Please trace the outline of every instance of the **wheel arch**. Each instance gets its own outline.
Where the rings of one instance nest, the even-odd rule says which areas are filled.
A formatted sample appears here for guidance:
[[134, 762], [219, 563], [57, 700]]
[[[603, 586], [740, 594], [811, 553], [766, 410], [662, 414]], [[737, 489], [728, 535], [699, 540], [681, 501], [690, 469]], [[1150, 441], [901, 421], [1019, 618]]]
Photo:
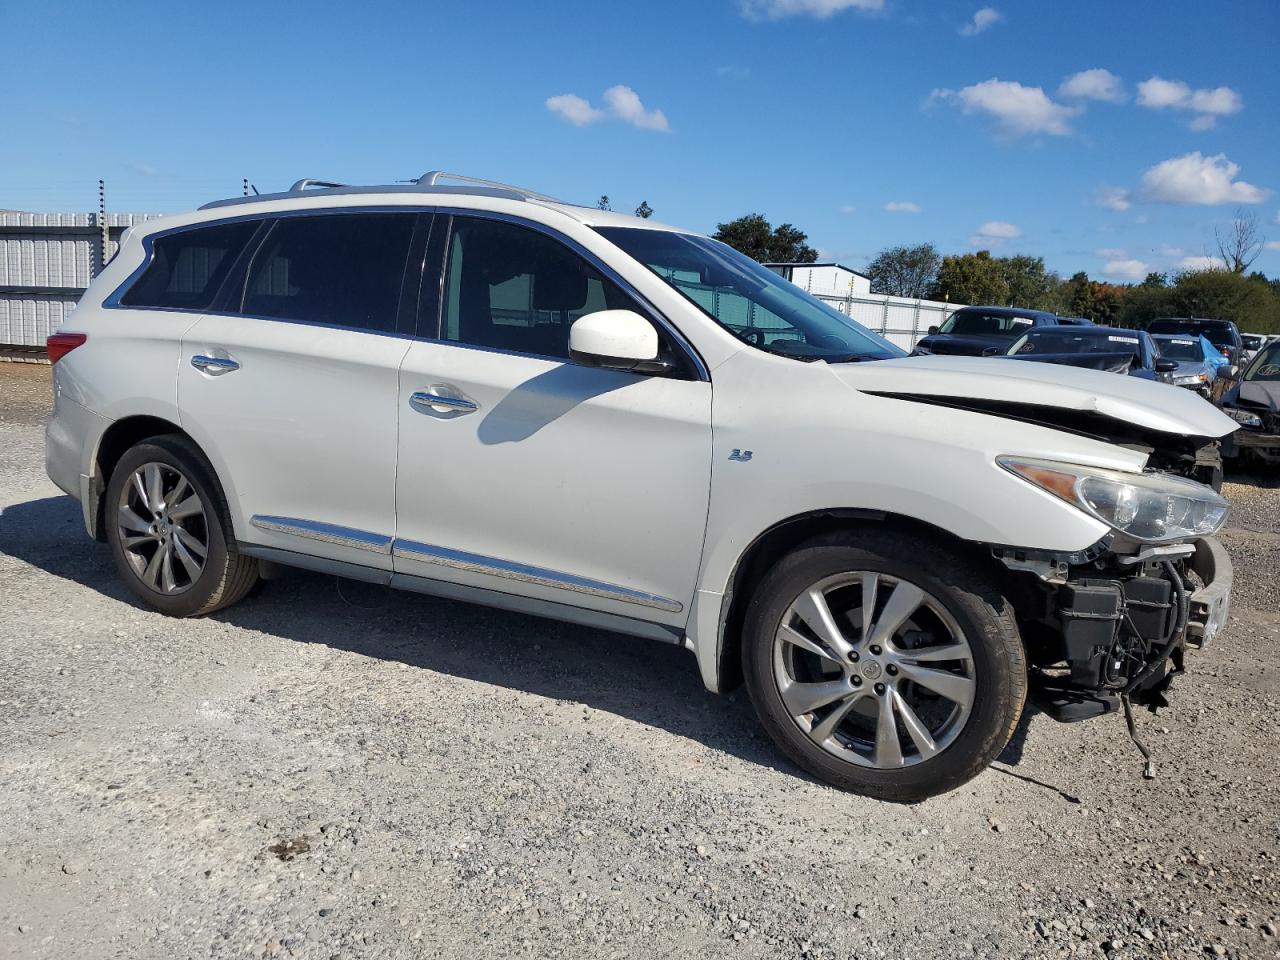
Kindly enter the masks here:
[[108, 484], [116, 466], [127, 451], [142, 441], [159, 436], [179, 436], [196, 448], [208, 460], [207, 456], [193, 438], [177, 424], [164, 418], [150, 415], [133, 415], [114, 421], [99, 438], [92, 462], [93, 472], [90, 478], [88, 523], [96, 540], [106, 542], [104, 501]]
[[990, 568], [994, 580], [1001, 580], [1005, 570], [981, 545], [961, 538], [943, 528], [909, 516], [870, 509], [834, 508], [808, 511], [779, 521], [758, 535], [742, 553], [733, 569], [722, 601], [717, 639], [716, 673], [719, 693], [730, 692], [742, 684], [741, 652], [744, 618], [754, 587], [779, 559], [802, 544], [819, 537], [866, 532], [889, 531], [910, 533], [943, 543], [982, 566]]

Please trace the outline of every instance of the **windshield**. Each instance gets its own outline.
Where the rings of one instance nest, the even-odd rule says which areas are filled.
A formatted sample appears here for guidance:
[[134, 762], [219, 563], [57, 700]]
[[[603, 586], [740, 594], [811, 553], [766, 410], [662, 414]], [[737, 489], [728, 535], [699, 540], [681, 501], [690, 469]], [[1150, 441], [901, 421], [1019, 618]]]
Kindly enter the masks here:
[[1199, 361], [1203, 360], [1202, 346], [1199, 339], [1183, 338], [1175, 338], [1167, 339], [1159, 338], [1156, 342], [1160, 355], [1165, 358], [1176, 361]]
[[1026, 331], [1033, 323], [1033, 318], [1001, 313], [991, 313], [978, 310], [961, 309], [952, 314], [941, 326], [939, 332], [945, 334], [991, 336], [1013, 338]]
[[825, 360], [831, 362], [902, 357], [906, 352], [725, 244], [704, 237], [652, 229], [600, 227], [598, 232], [655, 273], [720, 325], [744, 341], [767, 352], [804, 361]]
[[1270, 344], [1258, 353], [1247, 369], [1243, 379], [1247, 381], [1280, 381], [1280, 341]]
[[1007, 351], [1007, 355], [1022, 355], [1034, 353], [1065, 353], [1074, 354], [1097, 353], [1128, 353], [1140, 356], [1140, 341], [1138, 337], [1121, 334], [1082, 333], [1078, 328], [1057, 328], [1051, 327], [1031, 331], [1015, 342]]

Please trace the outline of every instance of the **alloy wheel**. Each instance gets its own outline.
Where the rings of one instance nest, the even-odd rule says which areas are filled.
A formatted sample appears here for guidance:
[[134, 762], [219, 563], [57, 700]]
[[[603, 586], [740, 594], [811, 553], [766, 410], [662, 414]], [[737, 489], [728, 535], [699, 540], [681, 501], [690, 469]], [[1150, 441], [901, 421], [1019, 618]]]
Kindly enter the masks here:
[[122, 488], [116, 516], [118, 538], [124, 556], [135, 574], [149, 588], [165, 595], [179, 594], [189, 589], [199, 578], [208, 556], [208, 521], [204, 504], [192, 483], [180, 470], [167, 463], [150, 462], [136, 468]]
[[961, 627], [937, 598], [910, 581], [879, 572], [853, 571], [815, 582], [795, 598], [782, 617], [773, 642], [774, 680], [787, 713], [810, 740], [829, 753], [858, 765], [881, 769], [894, 769], [927, 761], [949, 747], [959, 735], [972, 710], [976, 688], [973, 653]]

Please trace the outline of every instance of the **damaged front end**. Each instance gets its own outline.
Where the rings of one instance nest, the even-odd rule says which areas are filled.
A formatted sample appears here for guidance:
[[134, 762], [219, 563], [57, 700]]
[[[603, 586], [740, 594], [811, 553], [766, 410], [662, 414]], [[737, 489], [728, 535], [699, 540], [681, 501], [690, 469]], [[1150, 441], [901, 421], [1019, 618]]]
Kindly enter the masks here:
[[1212, 536], [1185, 543], [1143, 546], [1126, 553], [1118, 538], [1109, 536], [1086, 552], [1063, 555], [996, 547], [992, 553], [1009, 568], [1009, 595], [1018, 613], [1032, 670], [1032, 698], [1038, 707], [1061, 722], [1077, 721], [1120, 710], [1126, 700], [1155, 709], [1167, 705], [1165, 693], [1173, 677], [1183, 671], [1186, 650], [1202, 648], [1220, 631], [1228, 616], [1232, 568], [1224, 548]]

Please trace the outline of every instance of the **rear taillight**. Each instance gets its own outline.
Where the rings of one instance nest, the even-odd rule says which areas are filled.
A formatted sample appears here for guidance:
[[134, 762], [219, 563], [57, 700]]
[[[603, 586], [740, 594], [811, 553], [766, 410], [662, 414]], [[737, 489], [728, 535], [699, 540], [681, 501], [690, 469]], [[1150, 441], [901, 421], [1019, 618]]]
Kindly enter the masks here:
[[87, 335], [80, 333], [58, 333], [50, 335], [47, 339], [47, 352], [51, 364], [57, 362], [67, 354], [87, 341]]

